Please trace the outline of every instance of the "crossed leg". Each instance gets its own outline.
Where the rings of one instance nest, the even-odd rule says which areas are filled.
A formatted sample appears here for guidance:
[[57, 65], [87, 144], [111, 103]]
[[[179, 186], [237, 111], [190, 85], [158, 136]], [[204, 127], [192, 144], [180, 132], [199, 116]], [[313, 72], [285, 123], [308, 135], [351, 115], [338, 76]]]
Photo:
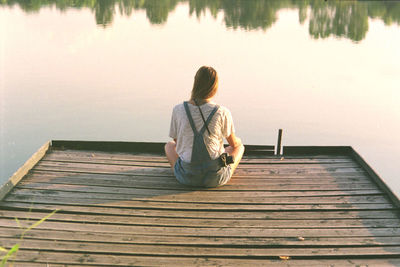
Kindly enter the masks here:
[[[234, 162], [231, 166], [232, 174], [232, 176], [234, 172], [241, 160], [245, 150], [243, 145], [239, 145], [241, 146], [234, 148], [230, 146], [229, 146], [225, 148], [225, 152], [234, 157], [235, 161]], [[174, 168], [176, 162], [179, 157], [179, 156], [176, 151], [176, 142], [174, 141], [170, 141], [164, 146], [165, 150], [166, 156], [172, 168]]]

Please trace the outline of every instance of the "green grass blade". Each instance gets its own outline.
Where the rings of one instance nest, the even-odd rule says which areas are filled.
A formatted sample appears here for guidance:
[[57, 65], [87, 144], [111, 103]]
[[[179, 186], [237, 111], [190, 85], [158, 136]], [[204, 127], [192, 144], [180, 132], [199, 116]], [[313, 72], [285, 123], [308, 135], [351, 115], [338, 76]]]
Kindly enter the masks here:
[[[5, 248], [0, 246], [0, 251], [5, 252], [6, 252], [6, 255], [5, 255], [1, 258], [0, 267], [5, 267], [8, 261], [11, 257], [15, 257], [19, 249], [20, 245], [21, 244], [16, 244], [9, 250], [8, 250]], [[46, 216], [30, 226], [24, 230], [21, 236], [21, 241], [23, 238], [25, 233], [30, 230], [36, 227], [53, 215], [55, 213], [59, 210], [57, 209], [55, 210]], [[19, 228], [23, 228], [18, 218], [15, 218], [15, 222], [16, 221]]]
[[8, 253], [10, 256], [13, 254], [18, 252], [20, 244], [19, 246], [19, 244], [15, 244], [10, 250]]
[[20, 244], [19, 246], [19, 244], [15, 244], [2, 259], [0, 266], [1, 267], [5, 266], [10, 257], [15, 256], [16, 253], [18, 252]]
[[28, 231], [36, 227], [42, 223], [50, 217], [55, 213], [59, 210], [58, 209], [56, 210], [55, 210], [46, 216], [35, 223], [33, 224], [24, 231], [23, 234], [24, 234]]
[[22, 228], [21, 224], [18, 218], [16, 217], [15, 216], [15, 220], [17, 223], [18, 228]]

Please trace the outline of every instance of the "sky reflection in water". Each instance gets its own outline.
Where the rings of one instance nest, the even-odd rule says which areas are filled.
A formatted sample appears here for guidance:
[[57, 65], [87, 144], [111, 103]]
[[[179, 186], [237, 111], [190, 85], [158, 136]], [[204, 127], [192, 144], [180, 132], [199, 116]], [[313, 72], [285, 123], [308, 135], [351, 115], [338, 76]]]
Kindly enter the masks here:
[[61, 1], [30, 2], [7, 1], [0, 8], [1, 24], [7, 26], [0, 29], [3, 38], [1, 103], [1, 182], [5, 181], [35, 150], [50, 139], [152, 141], [167, 141], [170, 113], [173, 105], [188, 98], [196, 69], [203, 64], [214, 66], [220, 75], [220, 90], [215, 101], [229, 107], [233, 114], [238, 135], [248, 144], [275, 144], [277, 128], [284, 128], [284, 145], [353, 145], [392, 187], [400, 193], [396, 163], [400, 157], [400, 94], [399, 85], [400, 53], [399, 2], [316, 1], [89, 1], [76, 1], [76, 7], [63, 6]]

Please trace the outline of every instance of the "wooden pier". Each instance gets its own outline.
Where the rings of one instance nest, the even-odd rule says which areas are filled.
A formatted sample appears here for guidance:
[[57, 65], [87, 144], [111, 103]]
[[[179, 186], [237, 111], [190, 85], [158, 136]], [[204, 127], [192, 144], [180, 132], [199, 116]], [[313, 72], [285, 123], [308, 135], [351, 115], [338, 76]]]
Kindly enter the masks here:
[[[21, 244], [13, 266], [256, 266], [400, 266], [400, 233], [399, 200], [360, 156], [350, 147], [283, 147], [284, 156], [273, 155], [274, 146], [247, 146], [246, 154], [231, 181], [226, 186], [210, 189], [184, 187], [177, 182], [163, 154], [163, 143], [92, 142], [52, 141], [42, 147], [0, 190], [0, 246], [10, 249], [16, 242]], [[55, 214], [19, 239], [23, 229], [55, 210]]]

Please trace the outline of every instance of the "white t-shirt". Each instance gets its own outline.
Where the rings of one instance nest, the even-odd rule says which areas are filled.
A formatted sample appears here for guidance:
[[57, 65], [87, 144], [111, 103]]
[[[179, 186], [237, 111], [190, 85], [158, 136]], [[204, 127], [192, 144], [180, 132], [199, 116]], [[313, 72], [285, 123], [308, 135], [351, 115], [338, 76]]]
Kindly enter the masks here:
[[[226, 107], [220, 106], [216, 113], [213, 116], [208, 126], [211, 136], [206, 129], [203, 135], [204, 141], [211, 158], [214, 159], [218, 158], [224, 151], [223, 141], [233, 133], [235, 132], [232, 116], [230, 112]], [[177, 153], [182, 160], [186, 162], [191, 162], [192, 150], [194, 135], [188, 118], [183, 103], [182, 103], [175, 106], [173, 109], [169, 136], [174, 139], [177, 139], [177, 148], [176, 146]], [[204, 123], [199, 110], [197, 106], [188, 103], [189, 109], [197, 130], [200, 131], [204, 124]], [[214, 102], [209, 102], [200, 106], [202, 112], [205, 120], [206, 120], [216, 105]]]

